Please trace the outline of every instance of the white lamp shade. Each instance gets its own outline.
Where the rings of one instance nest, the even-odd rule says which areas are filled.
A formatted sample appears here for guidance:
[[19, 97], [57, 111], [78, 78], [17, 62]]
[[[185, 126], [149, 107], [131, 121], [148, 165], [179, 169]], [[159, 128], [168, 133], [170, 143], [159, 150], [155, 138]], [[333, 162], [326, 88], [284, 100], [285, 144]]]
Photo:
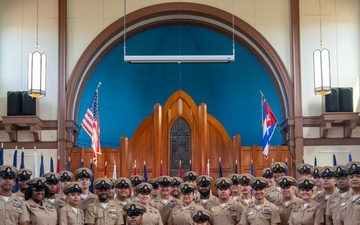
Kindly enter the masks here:
[[325, 49], [318, 49], [314, 51], [313, 56], [313, 62], [315, 85], [315, 94], [318, 95], [326, 95], [331, 93], [331, 84], [330, 79], [331, 81], [330, 72], [330, 55], [329, 50]]
[[46, 92], [45, 86], [46, 70], [46, 55], [43, 53], [38, 52], [40, 51], [34, 51], [36, 52], [29, 53], [28, 62], [28, 93], [31, 97], [38, 98], [45, 96]]

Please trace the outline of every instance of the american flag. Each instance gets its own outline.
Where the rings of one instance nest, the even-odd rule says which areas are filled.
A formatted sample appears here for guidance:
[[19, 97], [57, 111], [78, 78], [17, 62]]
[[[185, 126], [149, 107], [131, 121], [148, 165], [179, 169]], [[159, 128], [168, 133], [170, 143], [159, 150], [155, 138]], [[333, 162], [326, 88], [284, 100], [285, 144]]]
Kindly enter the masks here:
[[100, 126], [98, 116], [98, 91], [96, 90], [95, 94], [91, 103], [89, 107], [86, 112], [81, 125], [87, 133], [91, 138], [92, 139], [93, 157], [93, 162], [96, 166], [97, 164], [97, 154], [101, 154], [100, 141]]
[[268, 149], [270, 145], [270, 140], [273, 134], [276, 127], [277, 122], [278, 123], [271, 109], [266, 100], [265, 98], [263, 101], [263, 140], [262, 151], [266, 158], [268, 157], [268, 153], [269, 153]]

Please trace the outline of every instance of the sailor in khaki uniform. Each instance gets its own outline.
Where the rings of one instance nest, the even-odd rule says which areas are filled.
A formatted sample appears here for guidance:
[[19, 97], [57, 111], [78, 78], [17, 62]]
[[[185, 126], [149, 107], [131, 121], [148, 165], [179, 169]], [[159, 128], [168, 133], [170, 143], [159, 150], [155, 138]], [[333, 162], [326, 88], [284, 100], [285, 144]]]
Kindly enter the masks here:
[[252, 187], [254, 196], [255, 197], [255, 201], [249, 204], [244, 211], [241, 218], [240, 225], [272, 225], [280, 223], [280, 218], [278, 209], [275, 205], [270, 202], [265, 198], [266, 188], [268, 184], [267, 180], [262, 177], [255, 177], [250, 180], [250, 186]]
[[156, 198], [159, 194], [159, 189], [158, 189], [159, 187], [157, 181], [156, 183], [157, 178], [153, 178], [149, 180], [148, 179], [148, 183], [150, 183], [152, 185], [151, 198], [152, 199]]
[[29, 181], [32, 174], [32, 171], [28, 169], [20, 169], [17, 174], [16, 181], [19, 187], [19, 190], [15, 193], [16, 197], [17, 195], [21, 201], [25, 201], [25, 191], [28, 186], [26, 183], [28, 181]]
[[134, 194], [134, 190], [137, 185], [142, 183], [145, 182], [145, 178], [142, 176], [138, 175], [134, 175], [129, 178], [129, 179], [131, 182], [131, 195], [130, 200], [131, 202], [135, 202], [139, 201], [137, 200], [135, 195]]
[[356, 225], [360, 224], [360, 162], [354, 161], [347, 163], [346, 165], [346, 169], [348, 173], [349, 177], [349, 183], [352, 190], [352, 192], [348, 200], [340, 204], [340, 207], [338, 217], [337, 217], [339, 225]]
[[250, 180], [254, 178], [252, 175], [248, 174], [240, 174], [239, 177], [240, 177], [239, 179], [241, 190], [241, 195], [239, 199], [236, 200], [240, 202], [241, 202], [244, 207], [248, 206], [251, 203], [255, 201], [255, 199], [251, 192]]
[[114, 200], [114, 199], [116, 196], [116, 192], [115, 183], [116, 179], [110, 178], [109, 178], [112, 183], [110, 190], [109, 200], [110, 198], [110, 200]]
[[180, 205], [176, 207], [172, 210], [168, 220], [168, 225], [192, 225], [193, 223], [191, 215], [196, 209], [203, 209], [203, 207], [199, 205], [195, 204], [194, 200], [193, 202], [194, 196], [194, 192], [196, 188], [193, 184], [188, 182], [185, 182], [180, 185], [180, 187], [182, 198], [182, 205]]
[[266, 190], [266, 193], [265, 198], [270, 202], [274, 204], [275, 203], [279, 201], [281, 201], [281, 195], [280, 188], [277, 187], [273, 175], [273, 173], [270, 168], [266, 168], [262, 170], [262, 176], [267, 180], [268, 186]]
[[200, 175], [202, 176], [198, 176], [196, 180], [197, 184], [198, 191], [199, 195], [195, 197], [195, 203], [204, 207], [205, 209], [207, 204], [211, 204], [219, 199], [211, 193], [212, 183], [213, 179], [209, 176], [205, 175]]
[[12, 193], [12, 190], [15, 184], [15, 178], [18, 172], [16, 168], [10, 165], [4, 165], [0, 167], [0, 214], [1, 224], [6, 225], [15, 225], [20, 224], [18, 225], [26, 224], [27, 222], [23, 215], [22, 202], [19, 197]]
[[301, 203], [294, 207], [291, 213], [288, 223], [290, 225], [320, 225], [324, 224], [324, 207], [318, 203], [312, 200], [313, 189], [315, 182], [310, 178], [300, 178], [297, 182], [300, 192]]
[[231, 189], [232, 183], [231, 179], [226, 177], [222, 177], [215, 180], [215, 185], [217, 189], [218, 200], [212, 204], [205, 205], [206, 207], [213, 215], [213, 224], [225, 224], [229, 225], [234, 224], [238, 224], [240, 220], [241, 216], [243, 212], [243, 207], [241, 203], [235, 201], [230, 197], [231, 193]]
[[[189, 171], [185, 173], [184, 173], [183, 177], [183, 181], [185, 182], [189, 182], [193, 184], [194, 184], [195, 187], [197, 185], [197, 181], [196, 181], [199, 176], [199, 174], [197, 172], [193, 171]], [[195, 198], [198, 198], [200, 194], [196, 189], [195, 192]]]
[[77, 181], [82, 184], [82, 192], [80, 201], [79, 206], [79, 208], [85, 212], [86, 212], [87, 206], [94, 201], [97, 197], [95, 194], [91, 193], [89, 189], [91, 184], [91, 178], [93, 177], [93, 173], [90, 169], [83, 167], [78, 169], [74, 172], [74, 176], [76, 180]]
[[183, 183], [183, 180], [181, 178], [177, 177], [172, 177], [172, 181], [171, 186], [172, 190], [171, 192], [171, 196], [177, 199], [181, 200], [181, 192], [180, 187], [179, 189], [181, 183]]
[[312, 177], [315, 182], [314, 193], [314, 197], [318, 194], [324, 191], [324, 189], [322, 185], [322, 180], [320, 174], [321, 167], [317, 166], [315, 166], [311, 168], [311, 171]]
[[192, 224], [197, 225], [199, 224], [204, 225], [208, 225], [212, 224], [212, 213], [209, 211], [205, 209], [196, 209], [191, 215], [192, 219], [194, 223]]
[[70, 183], [73, 180], [74, 176], [71, 172], [67, 171], [59, 171], [58, 174], [60, 178], [59, 183], [60, 191], [57, 195], [57, 198], [65, 201], [66, 203], [66, 196], [63, 191], [66, 185]]
[[339, 190], [339, 192], [335, 193], [331, 196], [329, 198], [327, 203], [325, 215], [326, 217], [326, 224], [329, 224], [338, 225], [337, 217], [338, 215], [340, 205], [344, 202], [350, 197], [350, 193], [349, 192], [350, 186], [348, 180], [348, 174], [344, 165], [337, 165], [334, 167], [335, 175], [336, 185]]
[[282, 176], [285, 176], [288, 170], [288, 168], [284, 163], [280, 162], [273, 162], [270, 166], [270, 170], [272, 171], [275, 182], [277, 179], [278, 178]]
[[146, 212], [146, 208], [142, 205], [139, 203], [133, 202], [135, 203], [129, 203], [124, 206], [124, 210], [126, 214], [127, 218], [126, 219], [126, 224], [129, 225], [143, 225], [144, 223], [145, 218], [143, 218], [143, 214]]
[[48, 203], [44, 200], [49, 191], [45, 183], [47, 178], [42, 177], [38, 177], [32, 179], [27, 182], [28, 187], [25, 192], [25, 202], [23, 203], [23, 207], [24, 219], [33, 225], [57, 225], [58, 221], [57, 214], [55, 207]]
[[311, 173], [311, 169], [313, 166], [309, 164], [305, 163], [301, 163], [303, 164], [300, 164], [296, 167], [297, 171], [300, 175], [300, 178], [304, 177], [311, 178], [312, 174]]
[[232, 181], [233, 185], [231, 187], [232, 195], [231, 193], [231, 198], [235, 200], [236, 201], [240, 198], [241, 192], [241, 188], [239, 180], [239, 174], [231, 174], [227, 176]]
[[68, 200], [66, 205], [60, 209], [58, 215], [59, 225], [69, 225], [67, 224], [76, 225], [83, 225], [84, 223], [85, 215], [84, 217], [84, 213], [79, 207], [78, 209], [78, 205], [80, 201], [82, 190], [82, 185], [78, 182], [70, 182], [70, 183], [66, 185], [63, 189], [63, 191]]
[[56, 208], [57, 212], [61, 207], [65, 206], [66, 202], [63, 200], [59, 199], [56, 195], [56, 191], [58, 190], [60, 177], [57, 173], [51, 172], [44, 174], [42, 177], [46, 178], [46, 182], [45, 183], [49, 190], [49, 194], [45, 199], [46, 202], [54, 206]]
[[123, 177], [119, 177], [115, 182], [116, 193], [116, 197], [114, 198], [114, 202], [122, 208], [125, 205], [131, 201], [129, 198], [131, 194], [131, 181], [127, 178]]
[[326, 206], [328, 200], [331, 195], [338, 192], [338, 190], [336, 187], [334, 168], [330, 166], [324, 166], [326, 167], [322, 167], [320, 171], [320, 175], [322, 180], [322, 185], [324, 189], [324, 191], [317, 194], [314, 198], [314, 200], [324, 206]]
[[122, 213], [122, 209], [116, 204], [115, 204], [113, 200], [109, 200], [110, 190], [112, 183], [109, 179], [105, 178], [100, 178], [94, 181], [94, 187], [98, 196], [98, 199], [89, 204], [87, 209], [85, 212], [85, 224], [90, 225], [117, 225], [124, 224]]
[[282, 201], [277, 202], [274, 204], [278, 207], [281, 221], [280, 225], [287, 225], [288, 223], [289, 218], [293, 208], [302, 201], [298, 198], [295, 195], [295, 189], [294, 185], [296, 184], [296, 180], [292, 177], [288, 176], [283, 176], [278, 178], [277, 177], [277, 182], [281, 189], [282, 197], [283, 195]]
[[144, 212], [142, 225], [163, 225], [162, 218], [161, 220], [160, 212], [155, 208], [149, 205], [150, 199], [151, 201], [151, 196], [150, 194], [152, 189], [152, 185], [148, 183], [144, 182], [135, 187], [135, 194], [140, 204], [141, 204], [146, 208], [146, 212]]
[[181, 205], [181, 201], [172, 197], [170, 194], [171, 192], [171, 177], [167, 176], [160, 176], [157, 181], [159, 185], [159, 196], [149, 202], [149, 205], [159, 210], [162, 220], [163, 224], [167, 224], [168, 219], [172, 209], [177, 206]]

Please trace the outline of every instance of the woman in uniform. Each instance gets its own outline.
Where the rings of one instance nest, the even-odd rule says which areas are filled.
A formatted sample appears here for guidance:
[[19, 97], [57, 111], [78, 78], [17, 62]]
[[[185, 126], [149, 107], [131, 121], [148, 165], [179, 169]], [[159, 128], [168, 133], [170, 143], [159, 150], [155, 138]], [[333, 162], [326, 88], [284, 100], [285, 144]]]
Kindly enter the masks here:
[[23, 211], [25, 220], [30, 222], [30, 224], [35, 225], [58, 225], [57, 213], [55, 207], [48, 203], [44, 199], [49, 193], [49, 191], [45, 184], [47, 178], [41, 177], [31, 179], [27, 183], [28, 187], [25, 192], [25, 201], [23, 205]]
[[79, 203], [81, 198], [82, 189], [82, 185], [78, 182], [71, 182], [64, 187], [63, 191], [66, 196], [67, 203], [64, 207], [59, 210], [59, 225], [69, 225], [67, 224], [76, 225], [83, 225], [84, 223], [84, 213], [78, 206]]
[[291, 225], [295, 225], [299, 224], [306, 225], [324, 225], [324, 208], [320, 204], [316, 202], [312, 198], [313, 192], [313, 188], [315, 185], [315, 181], [310, 178], [300, 178], [297, 182], [300, 192], [300, 198], [303, 200], [293, 208], [290, 216], [288, 224]]

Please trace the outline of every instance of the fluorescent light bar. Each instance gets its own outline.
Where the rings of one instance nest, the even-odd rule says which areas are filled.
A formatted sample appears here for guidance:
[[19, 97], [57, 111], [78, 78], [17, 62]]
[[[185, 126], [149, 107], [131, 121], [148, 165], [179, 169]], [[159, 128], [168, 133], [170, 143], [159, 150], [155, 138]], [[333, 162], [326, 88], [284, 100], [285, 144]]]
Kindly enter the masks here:
[[142, 55], [132, 56], [124, 55], [124, 62], [135, 63], [226, 63], [233, 62], [235, 59], [235, 55]]

